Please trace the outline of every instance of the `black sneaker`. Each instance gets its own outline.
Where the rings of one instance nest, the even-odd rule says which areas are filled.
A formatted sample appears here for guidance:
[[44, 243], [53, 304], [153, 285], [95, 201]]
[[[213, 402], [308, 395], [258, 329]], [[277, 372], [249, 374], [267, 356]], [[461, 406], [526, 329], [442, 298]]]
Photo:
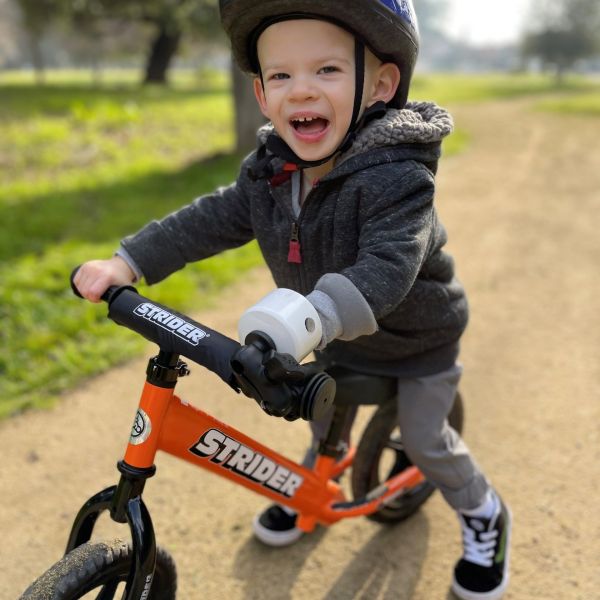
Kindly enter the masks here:
[[498, 600], [505, 593], [509, 580], [509, 553], [511, 522], [511, 514], [498, 495], [494, 493], [496, 504], [494, 515], [489, 519], [470, 516], [458, 512], [463, 534], [463, 556], [455, 566], [452, 590], [461, 600]]
[[296, 527], [296, 520], [297, 514], [289, 508], [277, 504], [273, 504], [255, 517], [252, 525], [255, 536], [263, 543], [270, 546], [284, 546], [289, 545], [295, 542], [302, 536], [303, 532]]

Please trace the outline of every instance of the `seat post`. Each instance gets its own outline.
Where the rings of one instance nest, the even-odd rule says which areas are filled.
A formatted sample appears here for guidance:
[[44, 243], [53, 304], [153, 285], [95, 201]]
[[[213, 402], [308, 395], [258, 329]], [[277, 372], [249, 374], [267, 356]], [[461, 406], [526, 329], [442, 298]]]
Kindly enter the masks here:
[[337, 459], [340, 458], [340, 454], [346, 449], [342, 447], [342, 437], [346, 426], [349, 420], [353, 421], [358, 407], [355, 405], [343, 404], [345, 405], [335, 405], [332, 417], [326, 437], [321, 442], [318, 449], [319, 454]]

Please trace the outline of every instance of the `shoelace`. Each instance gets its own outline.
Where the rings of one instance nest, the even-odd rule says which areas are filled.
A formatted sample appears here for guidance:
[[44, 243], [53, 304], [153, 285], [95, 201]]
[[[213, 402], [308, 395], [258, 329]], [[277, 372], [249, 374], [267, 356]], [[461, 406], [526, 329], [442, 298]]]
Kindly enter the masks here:
[[478, 536], [476, 531], [470, 527], [466, 519], [461, 518], [461, 522], [463, 533], [464, 560], [485, 567], [492, 567], [498, 533], [497, 530], [486, 531], [480, 532]]

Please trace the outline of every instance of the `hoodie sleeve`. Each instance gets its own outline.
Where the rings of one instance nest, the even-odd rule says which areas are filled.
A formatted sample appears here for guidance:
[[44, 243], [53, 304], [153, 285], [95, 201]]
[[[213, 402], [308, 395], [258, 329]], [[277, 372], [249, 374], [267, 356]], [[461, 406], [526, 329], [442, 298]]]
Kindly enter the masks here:
[[358, 256], [355, 264], [341, 271], [341, 275], [349, 279], [360, 292], [372, 310], [375, 319], [379, 321], [396, 308], [404, 299], [412, 287], [428, 254], [436, 222], [436, 215], [433, 207], [434, 189], [433, 175], [424, 167], [411, 170], [400, 179], [391, 177], [383, 186], [384, 192], [374, 199], [371, 195], [369, 205], [362, 208], [360, 227]]
[[237, 182], [227, 187], [220, 188], [213, 193], [198, 198], [191, 203], [160, 220], [152, 221], [135, 234], [122, 240], [121, 246], [134, 262], [149, 285], [158, 282], [188, 263], [203, 259], [228, 249], [238, 247], [250, 241], [254, 236], [250, 215], [250, 208], [248, 198], [244, 190], [246, 174], [246, 170], [243, 166]]

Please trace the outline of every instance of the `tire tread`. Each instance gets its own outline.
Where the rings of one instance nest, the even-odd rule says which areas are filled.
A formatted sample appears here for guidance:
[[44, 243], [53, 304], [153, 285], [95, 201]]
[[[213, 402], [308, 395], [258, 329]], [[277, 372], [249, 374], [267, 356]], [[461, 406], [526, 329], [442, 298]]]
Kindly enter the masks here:
[[[114, 570], [128, 572], [133, 553], [130, 545], [122, 540], [116, 539], [109, 541], [99, 541], [83, 544], [64, 556], [28, 587], [19, 600], [74, 600], [80, 596], [81, 591], [94, 576], [106, 570]], [[173, 559], [165, 550], [157, 547], [156, 577], [155, 582], [160, 585], [152, 587], [149, 600], [174, 600], [176, 592], [176, 571]]]

